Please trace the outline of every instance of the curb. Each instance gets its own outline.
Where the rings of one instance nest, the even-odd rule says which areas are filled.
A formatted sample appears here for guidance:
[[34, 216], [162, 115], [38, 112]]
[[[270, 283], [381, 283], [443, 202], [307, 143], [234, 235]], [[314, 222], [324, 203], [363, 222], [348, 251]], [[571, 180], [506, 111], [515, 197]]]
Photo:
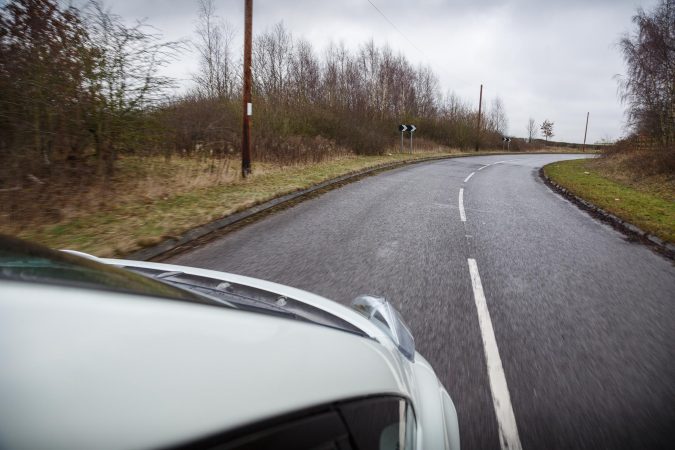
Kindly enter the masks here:
[[[266, 214], [292, 205], [312, 196], [337, 188], [367, 176], [373, 175], [379, 172], [410, 165], [433, 161], [466, 157], [500, 155], [517, 155], [530, 154], [526, 152], [483, 152], [476, 154], [454, 154], [381, 164], [354, 173], [348, 174], [322, 182], [309, 188], [278, 197], [257, 205], [194, 228], [187, 231], [178, 237], [165, 239], [158, 244], [134, 251], [123, 256], [125, 259], [147, 261], [160, 261], [176, 255], [202, 244], [206, 243], [238, 226], [249, 223]], [[532, 152], [531, 154], [558, 154], [561, 152]]]
[[671, 260], [675, 260], [675, 245], [666, 242], [658, 237], [648, 233], [640, 228], [616, 216], [577, 196], [567, 189], [549, 178], [544, 171], [544, 166], [539, 171], [539, 175], [547, 186], [596, 218], [604, 222], [609, 224], [622, 233], [643, 243], [657, 251]]

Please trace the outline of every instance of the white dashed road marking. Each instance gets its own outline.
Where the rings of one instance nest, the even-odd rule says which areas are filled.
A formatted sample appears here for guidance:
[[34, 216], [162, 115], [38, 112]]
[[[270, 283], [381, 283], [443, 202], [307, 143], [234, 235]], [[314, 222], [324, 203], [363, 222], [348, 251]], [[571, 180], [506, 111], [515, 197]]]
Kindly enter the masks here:
[[[508, 389], [500, 356], [480, 277], [475, 259], [469, 258], [468, 263], [479, 322], [488, 372], [489, 383], [499, 430], [500, 445], [502, 450], [518, 450], [522, 449]], [[462, 194], [460, 190], [460, 205]]]
[[476, 170], [478, 170], [479, 171], [485, 168], [490, 166], [507, 162], [510, 162], [508, 161], [502, 160], [504, 161], [499, 161], [489, 164], [487, 164], [483, 166]]
[[459, 192], [459, 197], [458, 202], [459, 206], [460, 218], [462, 222], [466, 222], [466, 217], [463, 202], [463, 194], [464, 190], [462, 187]]
[[474, 172], [471, 173], [465, 178], [464, 183], [468, 182], [471, 177], [476, 173]]

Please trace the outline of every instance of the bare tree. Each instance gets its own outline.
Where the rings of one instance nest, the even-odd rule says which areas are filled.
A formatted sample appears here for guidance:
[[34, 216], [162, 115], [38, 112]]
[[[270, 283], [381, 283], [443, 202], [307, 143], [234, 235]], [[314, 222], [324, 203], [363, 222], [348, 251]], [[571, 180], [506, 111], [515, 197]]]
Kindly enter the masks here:
[[315, 55], [311, 45], [306, 39], [299, 39], [295, 44], [293, 53], [291, 57], [290, 70], [290, 90], [292, 91], [291, 98], [297, 103], [301, 103], [316, 102], [320, 95], [321, 70], [319, 62]]
[[228, 21], [219, 21], [216, 12], [214, 0], [198, 0], [199, 14], [199, 20], [197, 29], [198, 41], [196, 45], [200, 59], [200, 65], [199, 72], [194, 77], [198, 91], [203, 96], [213, 98], [230, 98], [233, 93], [236, 76], [234, 70], [232, 59], [232, 44], [234, 37], [234, 29]]
[[117, 152], [119, 148], [130, 147], [136, 135], [133, 131], [139, 125], [137, 121], [145, 112], [161, 103], [166, 97], [166, 89], [173, 86], [173, 79], [159, 74], [159, 69], [169, 63], [183, 47], [182, 42], [171, 42], [163, 41], [160, 35], [149, 30], [149, 26], [143, 22], [139, 22], [132, 26], [127, 26], [122, 18], [105, 9], [99, 0], [91, 0], [86, 18], [89, 35], [89, 44], [99, 56], [98, 62], [91, 74], [91, 88], [97, 95], [89, 116], [89, 129], [94, 139], [96, 152], [103, 165], [107, 178], [112, 175]]
[[431, 68], [427, 66], [421, 66], [417, 69], [415, 88], [418, 106], [417, 107], [417, 112], [420, 117], [431, 117], [435, 115], [439, 96], [439, 82]]
[[272, 30], [268, 30], [256, 38], [253, 47], [254, 86], [258, 94], [268, 99], [273, 99], [277, 101], [285, 101], [288, 97], [287, 84], [289, 80], [293, 54], [293, 36], [280, 21], [274, 26]]
[[503, 102], [500, 97], [496, 97], [492, 102], [488, 118], [488, 120], [494, 129], [499, 133], [504, 136], [507, 134], [508, 128], [508, 121], [503, 104]]
[[546, 120], [541, 124], [540, 129], [543, 135], [545, 138], [547, 142], [549, 138], [554, 136], [553, 129], [554, 123], [546, 119]]
[[527, 128], [526, 127], [528, 134], [528, 142], [532, 144], [532, 140], [536, 137], [537, 131], [537, 126], [534, 119], [533, 118], [529, 118]]
[[619, 84], [622, 100], [627, 103], [629, 124], [635, 132], [645, 134], [665, 146], [675, 144], [675, 0], [661, 0], [650, 14], [640, 8], [632, 19], [637, 28], [633, 34], [624, 36], [619, 42], [627, 67], [627, 75], [623, 78], [619, 78]]

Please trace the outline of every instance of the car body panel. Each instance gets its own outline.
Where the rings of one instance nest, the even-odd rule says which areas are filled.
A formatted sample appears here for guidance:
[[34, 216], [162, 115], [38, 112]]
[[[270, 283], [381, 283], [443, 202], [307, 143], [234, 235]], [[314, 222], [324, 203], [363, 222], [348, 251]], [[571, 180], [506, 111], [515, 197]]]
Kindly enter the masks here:
[[[59, 279], [41, 279], [28, 270], [26, 279], [3, 279], [0, 303], [0, 448], [158, 448], [183, 444], [303, 410], [365, 397], [393, 395], [407, 399], [417, 415], [417, 448], [454, 448], [448, 435], [458, 428], [454, 406], [426, 360], [408, 345], [403, 352], [390, 331], [355, 310], [309, 292], [254, 278], [197, 268], [158, 263], [99, 258], [78, 252], [66, 251], [76, 257], [133, 270], [161, 282], [177, 285], [204, 299], [200, 286], [211, 286], [211, 301], [166, 301], [162, 289], [117, 291], [117, 286], [87, 286], [62, 284]], [[32, 246], [30, 251], [59, 261], [58, 255]], [[235, 295], [242, 305], [217, 299]], [[11, 252], [21, 252], [21, 243], [10, 242]], [[98, 270], [88, 262], [87, 271]]]
[[[239, 284], [251, 286], [301, 301], [309, 305], [322, 309], [347, 321], [363, 331], [368, 335], [376, 339], [389, 347], [390, 341], [388, 336], [379, 328], [359, 313], [334, 301], [318, 295], [299, 289], [265, 280], [224, 272], [172, 264], [115, 259], [97, 258], [102, 263], [125, 267], [133, 267], [155, 269], [169, 271], [178, 271], [208, 277]], [[390, 348], [396, 348], [392, 344]]]
[[53, 448], [141, 448], [165, 446], [317, 404], [380, 393], [408, 397], [412, 396], [394, 355], [372, 339], [284, 318], [233, 310], [101, 291], [92, 299], [91, 291], [66, 287], [5, 282], [0, 309], [0, 352], [3, 356], [0, 374], [0, 448]]
[[435, 448], [460, 449], [457, 414], [453, 403], [437, 377], [431, 365], [417, 351], [413, 362], [408, 361], [399, 351], [395, 343], [378, 327], [354, 310], [331, 300], [306, 291], [267, 281], [235, 274], [170, 264], [112, 259], [101, 259], [100, 262], [126, 267], [134, 267], [183, 272], [217, 279], [233, 283], [253, 286], [307, 303], [315, 307], [320, 308], [349, 322], [383, 345], [394, 357], [396, 364], [391, 369], [399, 371], [406, 386], [407, 395], [411, 398], [418, 417], [419, 426], [418, 441], [418, 448]]

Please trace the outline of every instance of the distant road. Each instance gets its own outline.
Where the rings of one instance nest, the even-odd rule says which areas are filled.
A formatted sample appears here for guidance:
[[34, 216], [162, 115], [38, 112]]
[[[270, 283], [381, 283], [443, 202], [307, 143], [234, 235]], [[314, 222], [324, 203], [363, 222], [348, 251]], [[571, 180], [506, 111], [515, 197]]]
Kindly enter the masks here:
[[308, 290], [347, 304], [360, 293], [383, 294], [394, 303], [412, 328], [418, 350], [430, 361], [457, 405], [463, 449], [500, 448], [499, 425], [506, 443], [528, 449], [613, 448], [671, 448], [675, 439], [675, 269], [671, 262], [594, 219], [544, 186], [536, 171], [548, 162], [579, 157], [570, 155], [518, 155], [462, 158], [409, 166], [364, 179], [268, 217], [198, 249], [175, 258], [171, 262], [259, 277]]

